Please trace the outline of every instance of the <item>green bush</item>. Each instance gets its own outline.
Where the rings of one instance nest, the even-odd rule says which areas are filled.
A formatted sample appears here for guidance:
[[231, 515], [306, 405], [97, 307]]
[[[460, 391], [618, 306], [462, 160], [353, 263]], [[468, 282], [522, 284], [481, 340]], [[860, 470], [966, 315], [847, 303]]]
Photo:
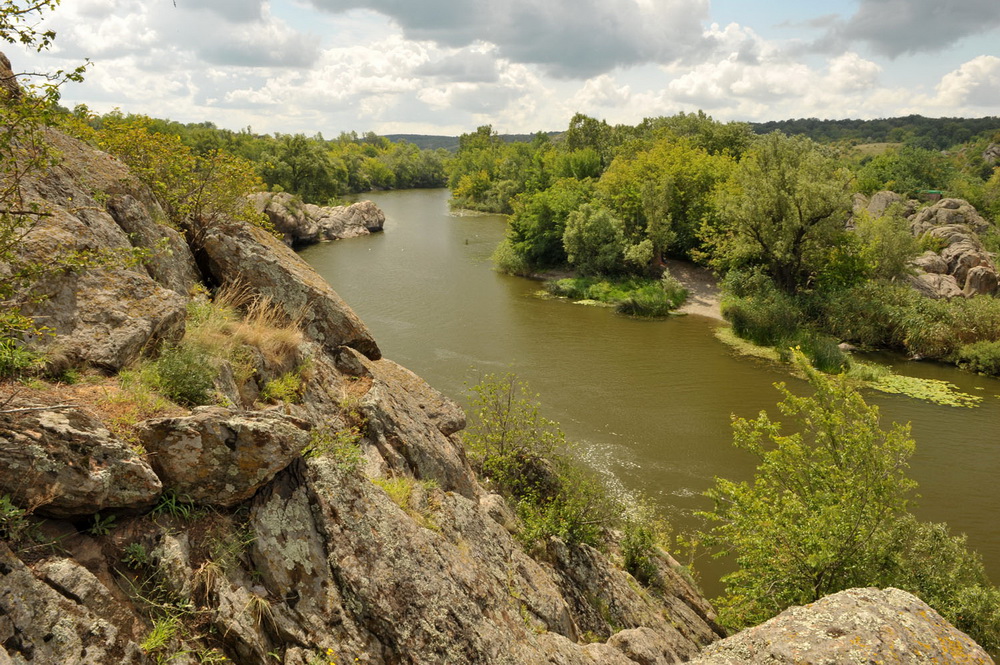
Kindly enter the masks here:
[[754, 296], [730, 298], [723, 301], [723, 314], [730, 322], [736, 335], [762, 346], [790, 346], [799, 335], [799, 328], [803, 315], [790, 296], [773, 289], [768, 292]]
[[560, 538], [569, 544], [584, 543], [596, 546], [601, 545], [603, 532], [621, 513], [621, 508], [611, 499], [601, 481], [590, 471], [582, 467], [572, 456], [572, 449], [556, 424], [540, 415], [539, 406], [525, 384], [510, 374], [500, 376], [488, 375], [472, 389], [473, 418], [465, 434], [465, 440], [470, 449], [474, 467], [488, 483], [516, 507], [523, 526], [518, 536], [526, 546], [553, 536]]
[[656, 531], [646, 523], [626, 522], [622, 540], [620, 544], [625, 569], [634, 577], [648, 587], [657, 580], [658, 570], [654, 560], [656, 547]]
[[1000, 376], [1000, 341], [980, 341], [972, 344], [964, 345], [957, 351], [957, 361], [960, 366], [971, 371], [994, 376]]
[[843, 372], [849, 363], [849, 358], [839, 347], [838, 342], [834, 339], [824, 335], [813, 333], [805, 333], [800, 337], [799, 347], [815, 368], [826, 373], [835, 374]]
[[266, 384], [261, 392], [261, 400], [272, 402], [282, 402], [290, 404], [295, 404], [300, 402], [304, 387], [302, 377], [299, 371], [292, 371], [286, 373], [279, 377], [270, 381]]
[[210, 397], [217, 371], [206, 353], [187, 345], [182, 345], [165, 348], [158, 359], [152, 365], [153, 381], [155, 389], [169, 399], [183, 405], [193, 406], [206, 404], [210, 401]]

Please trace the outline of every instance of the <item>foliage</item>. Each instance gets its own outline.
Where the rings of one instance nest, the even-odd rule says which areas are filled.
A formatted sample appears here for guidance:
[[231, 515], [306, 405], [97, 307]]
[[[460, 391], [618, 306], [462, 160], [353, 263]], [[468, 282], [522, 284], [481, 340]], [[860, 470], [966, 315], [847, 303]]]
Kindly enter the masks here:
[[674, 249], [678, 254], [685, 255], [699, 245], [697, 234], [702, 225], [716, 226], [718, 222], [712, 192], [722, 182], [728, 178], [736, 162], [729, 155], [711, 154], [693, 140], [669, 135], [657, 141], [648, 149], [637, 153], [619, 155], [600, 178], [598, 189], [612, 211], [625, 221], [627, 235], [633, 243], [645, 238], [652, 242], [654, 257], [661, 258], [666, 249]]
[[857, 187], [863, 193], [869, 195], [882, 190], [890, 190], [901, 194], [909, 198], [916, 198], [923, 189], [943, 190], [953, 176], [952, 169], [946, 158], [940, 152], [911, 146], [903, 146], [891, 149], [866, 161], [857, 172]]
[[799, 336], [802, 313], [793, 297], [775, 287], [768, 277], [758, 271], [732, 271], [727, 276], [723, 286], [727, 294], [722, 303], [722, 313], [730, 322], [736, 335], [761, 346], [789, 346]]
[[207, 404], [210, 400], [217, 372], [207, 353], [189, 344], [165, 347], [159, 357], [148, 368], [148, 377], [153, 388], [161, 395], [179, 404], [187, 406], [195, 406]]
[[[232, 217], [270, 229], [270, 224], [266, 217], [255, 210], [245, 195], [262, 189], [263, 185], [252, 162], [218, 149], [197, 155], [175, 135], [155, 132], [152, 118], [139, 115], [126, 115], [116, 110], [98, 119], [74, 116], [65, 119], [64, 126], [70, 131], [122, 160], [136, 177], [151, 190], [166, 212], [169, 220], [175, 226], [181, 227], [190, 218], [213, 219], [220, 216]], [[91, 123], [100, 125], [96, 130]]]
[[635, 277], [619, 279], [584, 277], [567, 278], [546, 282], [546, 290], [553, 295], [579, 300], [595, 301], [612, 305], [621, 313], [636, 316], [665, 316], [682, 304], [687, 296], [687, 291], [666, 272], [660, 281]]
[[[567, 256], [563, 241], [568, 216], [593, 197], [594, 189], [591, 182], [567, 178], [556, 179], [548, 188], [541, 191], [522, 195], [514, 201], [513, 212], [508, 221], [507, 241], [511, 251], [519, 261], [533, 269], [552, 267], [566, 264]], [[508, 273], [517, 271], [503, 270]]]
[[290, 404], [300, 403], [304, 387], [302, 377], [298, 370], [288, 372], [266, 383], [261, 391], [260, 396], [262, 400], [272, 402], [282, 402]]
[[623, 272], [624, 266], [624, 255], [628, 245], [626, 241], [623, 222], [607, 209], [596, 204], [587, 203], [568, 215], [563, 236], [563, 243], [568, 260], [582, 275], [600, 274], [611, 275]]
[[891, 373], [875, 379], [870, 383], [871, 387], [880, 391], [893, 394], [900, 394], [946, 406], [974, 408], [982, 401], [982, 397], [961, 392], [957, 386], [943, 380], [922, 378], [897, 375]]
[[309, 442], [302, 452], [303, 457], [307, 459], [322, 457], [328, 457], [332, 459], [340, 471], [347, 473], [353, 473], [359, 469], [363, 462], [363, 455], [358, 443], [361, 437], [358, 427], [349, 427], [332, 431], [328, 427], [322, 426], [314, 429], [310, 432]]
[[476, 469], [489, 484], [516, 506], [523, 525], [519, 536], [526, 546], [555, 535], [568, 543], [600, 544], [603, 531], [620, 512], [599, 480], [572, 460], [571, 449], [557, 425], [540, 414], [538, 404], [526, 385], [510, 374], [500, 376], [488, 375], [472, 389], [472, 408], [474, 415], [465, 436]]
[[179, 495], [172, 489], [167, 489], [160, 496], [156, 505], [150, 512], [154, 515], [164, 515], [175, 519], [188, 520], [193, 518], [196, 514], [197, 509], [187, 496], [183, 495]]
[[13, 502], [8, 494], [0, 495], [0, 537], [10, 542], [15, 542], [21, 539], [29, 527], [29, 522], [27, 518], [28, 512], [18, 506]]
[[763, 412], [754, 420], [734, 418], [734, 444], [758, 457], [758, 466], [753, 482], [737, 482], [721, 479], [706, 493], [714, 502], [714, 509], [704, 514], [713, 524], [704, 542], [720, 549], [719, 555], [733, 555], [739, 568], [723, 578], [726, 594], [716, 602], [723, 624], [735, 628], [761, 623], [790, 605], [811, 603], [824, 595], [855, 586], [896, 586], [921, 596], [951, 621], [961, 625], [975, 637], [995, 640], [988, 646], [995, 649], [1000, 617], [994, 608], [970, 600], [997, 596], [998, 591], [987, 582], [978, 557], [966, 550], [964, 539], [951, 537], [942, 525], [920, 524], [909, 513], [915, 483], [905, 475], [914, 446], [907, 426], [895, 424], [883, 430], [877, 407], [867, 405], [845, 377], [829, 378], [810, 367], [800, 355], [796, 361], [815, 393], [801, 398], [779, 384], [784, 400], [778, 405], [781, 413], [793, 419], [796, 427], [787, 429]]
[[825, 266], [829, 248], [839, 242], [844, 233], [843, 225], [850, 207], [849, 176], [815, 144], [805, 139], [774, 133], [761, 138], [743, 159], [726, 185], [718, 190], [716, 204], [728, 224], [724, 229], [706, 229], [705, 238], [713, 253], [712, 262], [719, 269], [726, 270], [743, 266], [761, 266], [781, 290], [791, 294], [805, 287]]
[[1000, 341], [981, 341], [970, 344], [964, 345], [958, 349], [956, 356], [958, 365], [971, 371], [994, 376], [1000, 376]]

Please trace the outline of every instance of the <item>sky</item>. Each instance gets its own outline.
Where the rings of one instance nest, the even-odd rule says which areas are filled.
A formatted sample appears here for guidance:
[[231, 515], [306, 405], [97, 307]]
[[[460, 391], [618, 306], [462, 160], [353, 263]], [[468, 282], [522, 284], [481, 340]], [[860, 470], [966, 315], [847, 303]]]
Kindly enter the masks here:
[[500, 134], [564, 130], [576, 111], [615, 123], [635, 124], [644, 118], [702, 110], [718, 120], [762, 121], [795, 118], [872, 118], [919, 114], [931, 117], [1000, 115], [1000, 0], [794, 0], [247, 0], [66, 0], [39, 24], [58, 33], [52, 48], [40, 54], [4, 45], [15, 72], [70, 69], [90, 59], [85, 82], [64, 88], [63, 105], [85, 104], [99, 114], [115, 109], [185, 122], [211, 121], [220, 127], [267, 133], [320, 133], [331, 139], [345, 131], [458, 135], [489, 123]]

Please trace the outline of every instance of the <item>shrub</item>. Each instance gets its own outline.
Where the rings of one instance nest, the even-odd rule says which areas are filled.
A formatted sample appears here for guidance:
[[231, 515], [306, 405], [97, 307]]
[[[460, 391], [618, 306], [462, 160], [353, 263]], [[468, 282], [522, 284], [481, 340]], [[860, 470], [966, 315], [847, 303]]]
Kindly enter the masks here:
[[723, 301], [723, 314], [732, 325], [734, 332], [740, 337], [762, 346], [788, 346], [798, 337], [800, 322], [803, 316], [791, 297], [772, 288], [766, 292], [752, 296], [729, 298]]
[[1000, 376], [1000, 341], [982, 341], [960, 347], [957, 353], [957, 361], [960, 366], [968, 370], [994, 376]]
[[288, 372], [273, 380], [268, 382], [264, 387], [260, 395], [263, 400], [273, 402], [282, 402], [292, 404], [298, 403], [301, 399], [302, 392], [304, 387], [301, 375], [296, 371]]
[[814, 367], [822, 372], [834, 374], [842, 372], [849, 363], [848, 357], [839, 347], [838, 342], [834, 339], [824, 335], [813, 333], [806, 333], [801, 336], [799, 345], [802, 351]]
[[210, 357], [203, 351], [188, 344], [182, 344], [177, 346], [168, 347], [162, 351], [160, 356], [152, 365], [153, 379], [155, 387], [162, 395], [182, 405], [191, 406], [203, 405], [209, 402], [217, 371], [214, 367]]
[[609, 496], [599, 479], [572, 459], [572, 449], [556, 424], [540, 415], [539, 406], [525, 384], [510, 374], [501, 376], [487, 375], [473, 390], [472, 404], [474, 416], [465, 436], [475, 467], [490, 484], [516, 506], [523, 525], [519, 538], [527, 545], [554, 535], [570, 544], [581, 543], [600, 545], [602, 532], [622, 511]]

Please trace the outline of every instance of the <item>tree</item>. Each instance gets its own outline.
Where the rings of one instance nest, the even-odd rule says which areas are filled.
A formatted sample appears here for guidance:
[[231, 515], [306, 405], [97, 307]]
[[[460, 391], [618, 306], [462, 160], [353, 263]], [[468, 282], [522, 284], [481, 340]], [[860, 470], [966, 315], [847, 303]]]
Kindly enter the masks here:
[[624, 272], [624, 254], [627, 247], [623, 223], [605, 208], [593, 203], [586, 203], [568, 216], [563, 237], [563, 244], [570, 263], [574, 265], [581, 274], [612, 274]]
[[704, 238], [714, 251], [713, 261], [718, 268], [725, 269], [747, 265], [762, 265], [775, 283], [787, 293], [795, 293], [808, 284], [823, 267], [829, 248], [838, 242], [850, 209], [850, 176], [810, 140], [802, 137], [788, 137], [775, 131], [761, 139], [739, 164], [731, 180], [719, 190], [716, 199], [721, 220], [720, 226], [705, 229]]
[[1000, 591], [988, 583], [978, 556], [966, 550], [964, 538], [951, 536], [943, 525], [920, 523], [909, 512], [915, 483], [905, 473], [915, 445], [908, 426], [893, 424], [886, 430], [881, 428], [878, 408], [867, 404], [844, 376], [829, 377], [811, 368], [801, 353], [795, 352], [795, 362], [815, 392], [800, 398], [779, 383], [784, 399], [778, 406], [781, 414], [793, 418], [797, 426], [789, 432], [763, 412], [754, 420], [734, 418], [734, 444], [759, 458], [753, 482], [735, 482], [719, 478], [707, 494], [714, 502], [714, 510], [702, 514], [714, 523], [705, 541], [734, 557], [739, 569], [723, 577], [726, 593], [716, 602], [723, 624], [735, 628], [758, 624], [792, 605], [809, 603], [836, 591], [859, 586], [895, 586], [915, 593], [990, 649], [1000, 648]]

